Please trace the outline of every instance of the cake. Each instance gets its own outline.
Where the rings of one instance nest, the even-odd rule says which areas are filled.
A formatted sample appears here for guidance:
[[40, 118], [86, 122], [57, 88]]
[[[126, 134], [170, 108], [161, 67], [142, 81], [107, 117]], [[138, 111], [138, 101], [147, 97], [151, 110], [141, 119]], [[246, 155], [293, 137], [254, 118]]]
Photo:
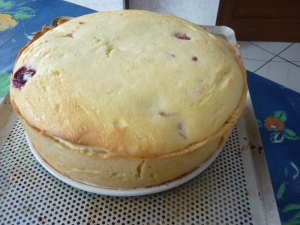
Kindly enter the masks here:
[[236, 48], [191, 22], [169, 15], [137, 10], [122, 10], [124, 11], [99, 12], [64, 21], [57, 27], [45, 27], [20, 51], [13, 70], [10, 93], [12, 104], [27, 134], [39, 155], [57, 171], [70, 178], [86, 184], [113, 189], [128, 189], [161, 185], [191, 172], [208, 159], [216, 150], [221, 149], [228, 138], [243, 109], [247, 90], [245, 69]]

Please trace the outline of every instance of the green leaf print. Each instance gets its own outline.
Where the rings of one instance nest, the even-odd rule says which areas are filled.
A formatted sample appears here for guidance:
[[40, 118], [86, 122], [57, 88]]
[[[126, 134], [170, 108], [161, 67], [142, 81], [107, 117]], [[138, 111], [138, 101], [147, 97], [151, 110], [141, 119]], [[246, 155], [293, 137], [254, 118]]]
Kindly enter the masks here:
[[257, 123], [258, 128], [259, 127], [263, 127], [263, 125], [261, 121], [257, 119], [256, 121]]
[[282, 225], [300, 225], [300, 220], [296, 219], [292, 219], [287, 222], [283, 222]]
[[278, 200], [281, 199], [285, 191], [286, 187], [286, 182], [283, 182], [280, 186], [278, 191], [277, 194], [277, 198]]
[[292, 217], [295, 219], [300, 219], [300, 211], [299, 211]]
[[2, 97], [6, 96], [9, 90], [10, 80], [9, 78], [10, 74], [8, 73], [3, 72], [5, 73], [0, 73], [0, 97]]
[[285, 207], [284, 208], [282, 211], [283, 213], [288, 212], [294, 210], [300, 210], [300, 204], [290, 204]]
[[297, 137], [296, 133], [290, 129], [285, 129], [284, 132], [284, 137], [290, 140], [297, 140], [300, 138], [298, 137]]
[[23, 20], [24, 19], [28, 19], [34, 16], [35, 11], [28, 7], [20, 7], [17, 12], [14, 13], [14, 18], [18, 20], [19, 19]]
[[284, 170], [285, 176], [286, 178], [288, 175], [288, 170], [286, 166]]
[[285, 122], [287, 120], [286, 113], [283, 111], [277, 111], [274, 113], [274, 117], [279, 119], [281, 122]]
[[18, 24], [18, 20], [22, 20], [29, 19], [35, 16], [35, 11], [29, 7], [22, 6], [27, 2], [22, 2], [17, 5], [12, 1], [10, 1], [4, 2], [4, 0], [0, 0], [0, 14], [2, 17], [1, 19], [6, 23], [0, 23], [0, 31], [2, 31], [13, 28], [14, 27]]
[[23, 2], [19, 4], [16, 6], [20, 6], [26, 4], [26, 2]]
[[4, 0], [0, 0], [0, 11], [5, 11], [9, 10], [14, 7], [14, 2], [12, 1], [4, 2]]

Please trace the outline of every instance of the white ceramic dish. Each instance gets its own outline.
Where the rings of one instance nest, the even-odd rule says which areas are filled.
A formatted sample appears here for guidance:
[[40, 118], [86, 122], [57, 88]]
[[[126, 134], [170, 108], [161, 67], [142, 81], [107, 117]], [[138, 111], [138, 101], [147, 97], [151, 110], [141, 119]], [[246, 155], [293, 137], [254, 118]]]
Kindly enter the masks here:
[[26, 138], [29, 146], [33, 154], [39, 163], [50, 173], [55, 177], [60, 180], [76, 188], [86, 191], [103, 195], [114, 196], [140, 196], [145, 195], [152, 194], [168, 190], [176, 187], [194, 178], [206, 169], [217, 157], [222, 150], [217, 150], [206, 162], [200, 165], [197, 169], [190, 173], [175, 180], [173, 180], [164, 184], [151, 187], [147, 188], [123, 189], [111, 189], [107, 187], [101, 187], [85, 184], [65, 176], [56, 170], [46, 162], [42, 159], [34, 147], [26, 133]]

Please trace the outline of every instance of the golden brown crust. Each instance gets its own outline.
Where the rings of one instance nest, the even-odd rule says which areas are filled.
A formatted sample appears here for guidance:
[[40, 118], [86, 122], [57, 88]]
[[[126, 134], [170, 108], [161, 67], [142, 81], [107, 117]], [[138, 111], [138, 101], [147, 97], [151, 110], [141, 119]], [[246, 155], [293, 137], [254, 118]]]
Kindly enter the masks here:
[[127, 189], [152, 186], [157, 185], [170, 181], [190, 172], [206, 161], [216, 150], [221, 148], [230, 134], [234, 124], [226, 124], [222, 130], [227, 132], [223, 133], [219, 132], [212, 137], [202, 142], [189, 147], [179, 152], [173, 153], [159, 157], [143, 158], [139, 158], [127, 156], [118, 156], [103, 152], [92, 151], [87, 149], [79, 151], [62, 144], [58, 142], [52, 137], [31, 127], [20, 117], [22, 123], [36, 150], [45, 161], [55, 169], [64, 175], [80, 182], [95, 186]]
[[[33, 40], [31, 40], [22, 48], [21, 49], [18, 54], [16, 60], [17, 61], [22, 53], [23, 53], [24, 50], [34, 42], [37, 40], [50, 30], [51, 30], [55, 27], [51, 26], [48, 27], [46, 26], [45, 25], [43, 26], [41, 31], [35, 33], [32, 39]], [[58, 20], [57, 25], [59, 25], [64, 24], [64, 23], [69, 21], [71, 19], [66, 18], [62, 18]]]
[[61, 25], [64, 24], [64, 23], [69, 21], [71, 19], [65, 18], [60, 18], [57, 23], [57, 25]]
[[34, 34], [34, 35], [31, 41], [28, 42], [19, 52], [17, 56], [16, 61], [18, 60], [20, 56], [27, 47], [31, 45], [31, 44], [37, 40], [50, 30], [51, 30], [55, 27], [49, 26], [51, 27], [48, 27], [44, 25], [42, 28], [42, 30]]

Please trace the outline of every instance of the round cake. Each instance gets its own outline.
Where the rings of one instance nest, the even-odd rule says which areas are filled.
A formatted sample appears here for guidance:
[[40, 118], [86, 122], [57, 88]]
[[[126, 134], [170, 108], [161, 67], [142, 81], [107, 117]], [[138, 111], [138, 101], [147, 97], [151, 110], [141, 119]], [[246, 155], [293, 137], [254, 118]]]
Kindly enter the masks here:
[[173, 16], [151, 12], [135, 10], [94, 13], [65, 21], [56, 27], [44, 27], [42, 31], [36, 34], [33, 40], [21, 50], [15, 64], [11, 80], [11, 101], [33, 145], [43, 159], [56, 170], [68, 177], [87, 184], [109, 188], [128, 188], [149, 187], [171, 181], [192, 171], [205, 161], [218, 149], [222, 148], [243, 109], [247, 90], [245, 69], [236, 48], [191, 22]]

